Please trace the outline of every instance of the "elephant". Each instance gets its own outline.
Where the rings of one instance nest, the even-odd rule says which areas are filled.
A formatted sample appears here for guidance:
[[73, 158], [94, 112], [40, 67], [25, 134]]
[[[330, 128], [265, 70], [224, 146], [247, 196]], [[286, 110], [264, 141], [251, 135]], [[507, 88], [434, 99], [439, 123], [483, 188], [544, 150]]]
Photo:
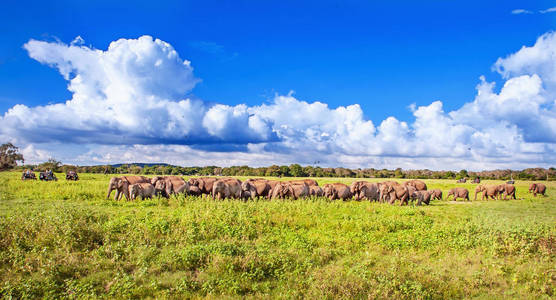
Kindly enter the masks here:
[[317, 186], [309, 186], [309, 195], [312, 196], [321, 197], [325, 194], [324, 193], [321, 187]]
[[505, 183], [507, 184], [502, 184], [498, 186], [498, 191], [500, 199], [502, 198], [502, 193], [504, 196], [504, 200], [506, 200], [508, 195], [511, 198], [516, 199], [516, 189], [514, 185]]
[[365, 181], [354, 181], [350, 186], [350, 190], [355, 200], [359, 201], [363, 199], [378, 201], [379, 199], [379, 185], [376, 183], [372, 183]]
[[195, 178], [190, 178], [188, 182], [190, 186], [197, 186], [200, 190], [202, 194], [210, 194], [212, 193], [213, 185], [217, 180], [220, 180], [218, 178], [210, 177], [199, 177]]
[[475, 190], [475, 199], [473, 200], [477, 200], [477, 194], [481, 192], [483, 193], [482, 201], [483, 200], [485, 200], [485, 195], [486, 197], [487, 201], [490, 196], [492, 200], [496, 200], [498, 196], [499, 192], [499, 188], [498, 185], [478, 185]]
[[281, 199], [290, 198], [295, 200], [300, 198], [309, 196], [309, 186], [303, 182], [303, 183], [280, 182], [274, 186], [271, 192], [271, 199]]
[[453, 196], [454, 197], [454, 201], [457, 201], [458, 198], [461, 198], [465, 200], [470, 201], [469, 196], [469, 192], [466, 188], [456, 187], [458, 188], [454, 188], [450, 189], [447, 195], [446, 200], [448, 200], [450, 196]]
[[476, 177], [472, 182], [478, 184], [481, 182], [480, 177]]
[[466, 183], [467, 179], [466, 178], [462, 178], [458, 180], [457, 179], [457, 183]]
[[439, 189], [432, 189], [434, 190], [429, 190], [431, 194], [431, 200], [435, 199], [436, 200], [442, 200], [442, 191]]
[[419, 206], [423, 203], [427, 204], [428, 205], [430, 204], [431, 196], [432, 193], [429, 191], [422, 191], [424, 190], [418, 191], [417, 190], [412, 193], [410, 198], [412, 199], [416, 199], [417, 201], [417, 205]]
[[400, 205], [407, 204], [409, 196], [409, 190], [415, 189], [411, 186], [407, 187], [407, 186], [399, 184], [398, 182], [392, 181], [386, 181], [378, 184], [379, 190], [379, 200], [382, 202], [388, 202], [392, 204], [397, 200], [401, 201]]
[[141, 199], [151, 199], [155, 194], [155, 187], [150, 183], [135, 183], [137, 184], [133, 184], [128, 187], [129, 191], [128, 190], [130, 197], [131, 200], [135, 200], [137, 197], [141, 197]]
[[417, 192], [418, 190], [412, 186], [410, 184], [409, 186], [403, 185], [407, 188], [409, 197], [411, 199], [413, 194]]
[[318, 182], [316, 180], [310, 179], [305, 179], [301, 180], [294, 180], [288, 181], [289, 183], [296, 184], [304, 183], [308, 185], [309, 186], [318, 186]]
[[545, 196], [546, 188], [546, 187], [544, 184], [540, 183], [534, 183], [530, 184], [529, 190], [530, 194], [532, 192], [534, 196], [535, 198], [537, 194], [541, 194], [541, 195]]
[[212, 190], [211, 194], [213, 199], [217, 199], [221, 200], [227, 198], [234, 198], [239, 199], [242, 195], [241, 182], [237, 179], [229, 178], [224, 179], [219, 179], [214, 182], [212, 186]]
[[344, 201], [348, 199], [352, 198], [352, 194], [350, 190], [350, 187], [344, 184], [340, 183], [333, 183], [331, 184], [326, 184], [323, 186], [323, 190], [324, 196], [330, 198], [328, 199], [333, 200], [340, 199]]
[[397, 183], [393, 184], [382, 183], [379, 188], [381, 201], [387, 201], [387, 198], [390, 204], [394, 204], [396, 200], [400, 200], [400, 205], [408, 204], [409, 194], [409, 190], [407, 186], [401, 185]]
[[151, 183], [155, 188], [155, 193], [167, 198], [173, 194], [177, 193], [177, 190], [184, 186], [181, 192], [189, 193], [189, 183], [182, 178], [178, 176], [157, 176], [151, 179]]
[[202, 194], [200, 189], [196, 186], [190, 186], [189, 183], [188, 183], [181, 186], [177, 189], [175, 190], [175, 194], [178, 194], [183, 193], [188, 195], [199, 196]]
[[76, 172], [72, 170], [71, 170], [66, 173], [66, 180], [70, 180], [77, 181], [79, 179], [78, 176], [77, 172]]
[[116, 190], [116, 193], [113, 200], [120, 200], [123, 194], [127, 198], [125, 199], [130, 199], [129, 190], [128, 191], [129, 185], [137, 183], [150, 183], [150, 179], [143, 176], [124, 176], [120, 177], [112, 177], [109, 182], [109, 186], [106, 198], [107, 200], [109, 198], [112, 190]]
[[246, 200], [246, 201], [250, 199], [250, 198], [254, 199], [254, 195], [253, 197], [250, 191], [246, 191], [242, 190], [241, 193], [241, 199]]
[[241, 185], [242, 190], [245, 192], [249, 192], [250, 197], [254, 199], [254, 198], [259, 197], [268, 197], [270, 193], [271, 189], [271, 185], [269, 184], [267, 180], [261, 179], [248, 179], [244, 181], [243, 181]]
[[412, 186], [418, 191], [427, 190], [427, 186], [426, 183], [420, 180], [408, 180], [410, 181], [405, 181], [403, 184], [407, 186]]
[[388, 202], [390, 201], [390, 197], [388, 193], [382, 194], [380, 193], [381, 189], [386, 189], [381, 187], [383, 186], [387, 186], [396, 185], [396, 186], [401, 185], [397, 182], [393, 181], [384, 181], [386, 182], [381, 182], [377, 183], [377, 184], [379, 191], [379, 199], [377, 199], [381, 202]]
[[270, 187], [270, 190], [269, 190], [267, 198], [270, 199], [271, 197], [272, 190], [273, 190], [275, 186], [281, 183], [281, 181], [272, 180], [268, 180], [267, 183]]

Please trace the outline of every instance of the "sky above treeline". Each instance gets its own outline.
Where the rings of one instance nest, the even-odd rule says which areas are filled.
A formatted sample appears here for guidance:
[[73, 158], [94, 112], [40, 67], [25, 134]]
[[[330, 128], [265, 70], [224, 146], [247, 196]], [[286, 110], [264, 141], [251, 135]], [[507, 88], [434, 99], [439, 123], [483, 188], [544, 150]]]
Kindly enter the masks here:
[[28, 163], [42, 162], [51, 157], [67, 163], [83, 165], [138, 162], [167, 163], [184, 166], [235, 165], [261, 166], [297, 163], [304, 165], [418, 169], [478, 170], [504, 168], [549, 167], [556, 165], [556, 32], [556, 1], [523, 2], [519, 1], [390, 1], [383, 3], [364, 1], [117, 1], [47, 1], [7, 1], [0, 13], [0, 141], [18, 145]]

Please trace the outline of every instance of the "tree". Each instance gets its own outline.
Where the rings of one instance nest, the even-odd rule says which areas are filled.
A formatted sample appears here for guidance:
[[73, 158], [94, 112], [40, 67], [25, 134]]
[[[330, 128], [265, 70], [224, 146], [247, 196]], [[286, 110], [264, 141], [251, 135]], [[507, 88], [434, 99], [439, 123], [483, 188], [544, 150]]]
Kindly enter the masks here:
[[54, 158], [50, 158], [45, 162], [43, 163], [38, 166], [39, 170], [51, 170], [54, 172], [60, 172], [60, 168], [62, 164], [61, 162], [54, 159]]
[[280, 175], [280, 168], [278, 166], [274, 165], [271, 166], [266, 169], [265, 177], [266, 176], [271, 176], [276, 177]]
[[18, 161], [24, 162], [23, 155], [19, 153], [19, 149], [10, 143], [0, 145], [0, 171], [10, 169], [16, 167]]
[[304, 172], [302, 167], [298, 164], [293, 164], [289, 166], [289, 173], [294, 177], [303, 177], [307, 175]]
[[465, 178], [469, 177], [467, 170], [463, 169], [461, 170], [460, 171], [456, 177], [458, 179]]
[[279, 167], [280, 171], [280, 176], [282, 176], [286, 177], [292, 175], [289, 172], [289, 167], [287, 166], [281, 166]]

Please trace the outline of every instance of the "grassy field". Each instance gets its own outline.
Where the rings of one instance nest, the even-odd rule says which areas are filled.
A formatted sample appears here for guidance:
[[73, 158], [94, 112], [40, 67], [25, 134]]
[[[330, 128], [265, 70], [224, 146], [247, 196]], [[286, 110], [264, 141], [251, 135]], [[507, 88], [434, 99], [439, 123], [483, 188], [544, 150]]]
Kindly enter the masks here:
[[[80, 174], [79, 182], [66, 182], [60, 173], [58, 182], [21, 182], [20, 173], [0, 172], [0, 298], [196, 298], [202, 297], [303, 298], [377, 298], [412, 299], [491, 298], [553, 299], [556, 295], [556, 182], [548, 182], [548, 197], [533, 198], [527, 191], [528, 182], [516, 182], [518, 200], [461, 202], [433, 201], [430, 206], [416, 207], [352, 201], [330, 201], [323, 198], [292, 201], [213, 201], [209, 199], [186, 197], [129, 202], [104, 199], [109, 175]], [[455, 186], [455, 181], [425, 180], [430, 188], [448, 189]], [[350, 184], [354, 179], [318, 178], [319, 184], [338, 181]], [[457, 184], [473, 191], [475, 184]]]

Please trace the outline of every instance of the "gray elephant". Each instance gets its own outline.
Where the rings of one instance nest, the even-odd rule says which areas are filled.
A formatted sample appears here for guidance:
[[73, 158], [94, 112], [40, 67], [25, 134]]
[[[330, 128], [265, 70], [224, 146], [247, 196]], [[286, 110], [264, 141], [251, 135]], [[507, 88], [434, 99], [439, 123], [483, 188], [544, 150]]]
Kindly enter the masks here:
[[303, 182], [299, 183], [300, 184], [288, 182], [279, 182], [274, 187], [271, 192], [271, 199], [283, 199], [290, 198], [295, 200], [300, 198], [309, 196], [309, 186]]
[[210, 194], [212, 193], [213, 185], [219, 179], [214, 177], [193, 177], [195, 178], [190, 178], [188, 182], [190, 186], [197, 186], [203, 195], [204, 194]]
[[354, 181], [350, 186], [350, 190], [355, 200], [359, 201], [363, 199], [378, 201], [380, 196], [379, 187], [378, 183], [373, 183], [365, 181]]
[[268, 180], [262, 179], [248, 179], [244, 181], [241, 183], [242, 191], [247, 192], [248, 192], [251, 198], [262, 197], [268, 197], [268, 194], [269, 196], [271, 190], [271, 186], [268, 182]]
[[317, 186], [309, 186], [309, 196], [322, 197], [324, 194], [323, 189], [321, 187]]
[[150, 183], [150, 179], [143, 176], [123, 176], [119, 177], [113, 177], [110, 179], [106, 198], [107, 200], [114, 189], [116, 192], [113, 200], [120, 200], [123, 194], [126, 198], [126, 199], [130, 200], [129, 189], [129, 185], [137, 183]]
[[454, 197], [454, 201], [457, 201], [458, 198], [461, 198], [465, 200], [470, 201], [469, 196], [469, 192], [467, 189], [459, 187], [455, 188], [453, 188], [449, 190], [446, 200], [448, 200], [450, 196], [453, 196]]
[[329, 198], [331, 200], [335, 200], [340, 199], [344, 201], [353, 197], [349, 187], [347, 185], [340, 183], [333, 183], [331, 184], [325, 184], [323, 187], [324, 196]]
[[510, 199], [516, 199], [516, 189], [514, 185], [505, 183], [507, 184], [502, 184], [498, 186], [498, 191], [500, 200], [502, 197], [503, 194], [504, 196], [504, 200], [506, 200], [508, 195], [509, 197], [510, 195]]
[[422, 190], [420, 191], [414, 191], [410, 198], [412, 199], [416, 199], [417, 200], [417, 204], [415, 204], [419, 206], [423, 203], [430, 205], [431, 195], [430, 191]]
[[540, 183], [532, 183], [529, 188], [529, 193], [533, 192], [533, 194], [535, 198], [537, 194], [541, 194], [541, 195], [545, 196], [546, 188], [546, 187], [544, 184]]
[[304, 179], [300, 180], [296, 180], [286, 181], [292, 184], [306, 184], [308, 186], [318, 186], [318, 182], [316, 180], [310, 179]]
[[212, 192], [211, 194], [213, 199], [219, 199], [219, 200], [227, 198], [231, 198], [240, 199], [242, 195], [241, 181], [231, 178], [225, 179], [220, 179], [214, 182], [212, 186]]
[[403, 185], [407, 186], [411, 186], [415, 188], [418, 191], [427, 190], [427, 186], [426, 183], [420, 180], [418, 180], [414, 179], [416, 180], [411, 180], [403, 182]]
[[188, 195], [198, 196], [202, 195], [201, 190], [196, 186], [190, 186], [189, 183], [188, 183], [181, 186], [176, 190], [175, 189], [175, 194], [179, 194], [182, 193]]
[[482, 199], [484, 201], [486, 196], [486, 200], [488, 200], [489, 196], [492, 200], [497, 200], [497, 199], [499, 192], [499, 186], [497, 185], [485, 185], [479, 184], [475, 189], [475, 196], [474, 200], [477, 200], [477, 196], [478, 192], [483, 194]]
[[130, 199], [135, 200], [138, 196], [142, 199], [151, 199], [155, 194], [155, 190], [154, 186], [150, 183], [137, 183], [129, 186], [129, 191]]
[[408, 204], [409, 196], [409, 191], [408, 187], [399, 184], [395, 182], [393, 183], [389, 183], [385, 182], [379, 186], [380, 196], [381, 201], [387, 201], [387, 198], [390, 204], [394, 204], [396, 200], [400, 200], [400, 205]]
[[171, 196], [172, 194], [176, 194], [181, 187], [181, 193], [189, 193], [190, 188], [189, 183], [182, 178], [178, 176], [166, 176], [162, 177], [158, 176], [151, 179], [151, 184], [154, 184], [156, 194], [167, 198]]

